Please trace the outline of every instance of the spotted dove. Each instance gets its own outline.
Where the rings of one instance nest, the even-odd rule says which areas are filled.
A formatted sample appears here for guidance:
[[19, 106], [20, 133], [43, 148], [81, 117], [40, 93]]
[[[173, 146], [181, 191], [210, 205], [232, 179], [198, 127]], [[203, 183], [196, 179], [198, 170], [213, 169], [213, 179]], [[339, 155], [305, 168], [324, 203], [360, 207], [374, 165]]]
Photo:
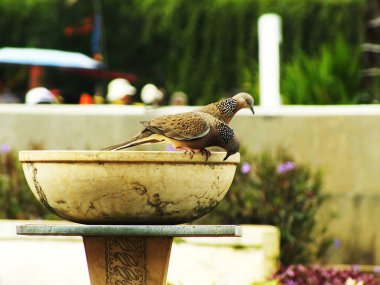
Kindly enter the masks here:
[[220, 120], [209, 114], [201, 112], [187, 112], [182, 114], [160, 116], [149, 121], [142, 121], [138, 122], [145, 128], [141, 132], [125, 142], [103, 149], [104, 150], [118, 150], [146, 143], [156, 143], [167, 142], [173, 145], [174, 149], [186, 151], [192, 158], [196, 151], [206, 155], [206, 161], [211, 154], [205, 147], [217, 146], [227, 150], [225, 160], [231, 155], [238, 152], [240, 143], [234, 133], [233, 129]]
[[254, 106], [254, 100], [250, 94], [242, 92], [237, 94], [230, 98], [224, 99], [214, 103], [209, 104], [196, 110], [198, 112], [202, 112], [207, 113], [224, 122], [228, 125], [236, 113], [240, 110], [244, 108], [249, 108], [254, 115], [253, 104]]

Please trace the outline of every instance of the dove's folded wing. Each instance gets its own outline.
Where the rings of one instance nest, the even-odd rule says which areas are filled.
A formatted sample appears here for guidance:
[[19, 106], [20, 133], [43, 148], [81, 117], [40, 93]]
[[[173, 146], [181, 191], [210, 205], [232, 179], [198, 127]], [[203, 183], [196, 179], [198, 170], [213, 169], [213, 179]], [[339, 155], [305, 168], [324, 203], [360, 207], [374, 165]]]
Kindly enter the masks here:
[[190, 112], [188, 113], [182, 113], [182, 114], [159, 117], [149, 121], [140, 122], [144, 127], [157, 134], [165, 136], [173, 139], [182, 141], [185, 140], [191, 140], [203, 137], [208, 134], [210, 130], [210, 126], [209, 122], [205, 119], [205, 115], [194, 112]]

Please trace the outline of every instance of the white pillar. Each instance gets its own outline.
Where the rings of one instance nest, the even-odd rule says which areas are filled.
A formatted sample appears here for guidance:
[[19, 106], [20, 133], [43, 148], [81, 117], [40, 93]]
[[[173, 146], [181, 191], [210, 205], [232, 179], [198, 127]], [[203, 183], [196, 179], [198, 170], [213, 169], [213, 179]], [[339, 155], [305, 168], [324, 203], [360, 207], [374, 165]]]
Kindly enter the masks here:
[[280, 63], [279, 46], [282, 39], [281, 32], [281, 18], [275, 14], [264, 14], [259, 18], [258, 23], [259, 49], [260, 96], [260, 105], [264, 107], [271, 108], [280, 106], [281, 102], [280, 95]]

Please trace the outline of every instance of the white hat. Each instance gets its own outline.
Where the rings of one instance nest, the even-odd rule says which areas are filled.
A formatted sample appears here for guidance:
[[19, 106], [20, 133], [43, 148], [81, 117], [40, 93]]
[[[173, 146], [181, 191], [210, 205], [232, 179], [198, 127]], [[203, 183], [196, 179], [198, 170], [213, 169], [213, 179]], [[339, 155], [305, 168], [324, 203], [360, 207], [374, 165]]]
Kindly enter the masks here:
[[47, 88], [41, 87], [35, 87], [37, 88], [33, 88], [26, 93], [26, 95], [25, 100], [26, 104], [31, 104], [31, 105], [35, 104], [48, 103], [57, 103], [57, 101], [53, 93], [48, 90]]
[[130, 96], [135, 94], [136, 92], [136, 88], [130, 84], [131, 83], [127, 80], [122, 78], [118, 78], [113, 80], [108, 84], [108, 88], [107, 99], [112, 102], [113, 101], [119, 100], [125, 97], [126, 96]]
[[144, 86], [141, 91], [141, 97], [142, 101], [146, 104], [151, 104], [162, 99], [164, 95], [162, 91], [157, 88], [154, 84], [150, 84], [150, 83]]

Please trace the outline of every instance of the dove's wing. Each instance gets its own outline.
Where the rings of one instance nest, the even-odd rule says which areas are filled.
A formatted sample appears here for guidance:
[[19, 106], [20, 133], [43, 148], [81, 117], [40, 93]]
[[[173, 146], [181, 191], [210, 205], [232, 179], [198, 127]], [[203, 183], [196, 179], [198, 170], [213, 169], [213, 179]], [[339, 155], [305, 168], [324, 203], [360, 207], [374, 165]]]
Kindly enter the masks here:
[[171, 115], [159, 117], [154, 119], [150, 121], [142, 121], [140, 122], [144, 127], [157, 134], [161, 135], [177, 140], [191, 140], [203, 137], [209, 133], [210, 129], [210, 124], [206, 119], [204, 115], [196, 112], [189, 112], [176, 115]]

